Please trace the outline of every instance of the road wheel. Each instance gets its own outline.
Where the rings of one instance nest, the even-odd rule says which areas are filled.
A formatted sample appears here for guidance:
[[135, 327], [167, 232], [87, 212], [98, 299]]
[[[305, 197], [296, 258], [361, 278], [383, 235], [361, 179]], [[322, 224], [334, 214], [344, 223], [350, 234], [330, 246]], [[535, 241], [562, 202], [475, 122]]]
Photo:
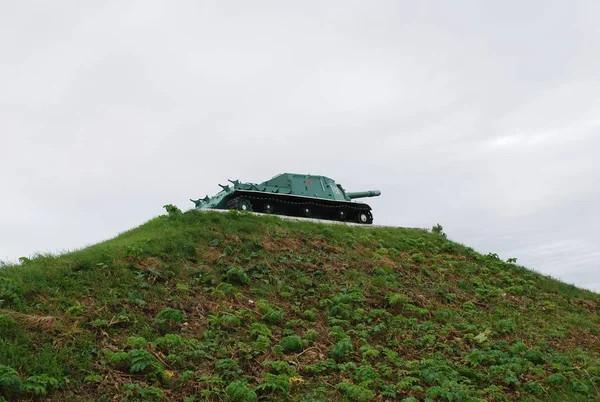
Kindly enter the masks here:
[[235, 203], [235, 209], [237, 209], [243, 211], [252, 211], [252, 205], [249, 200], [248, 200], [244, 198], [238, 198]]
[[274, 205], [272, 202], [268, 201], [264, 203], [263, 209], [264, 213], [270, 214], [274, 212]]
[[369, 211], [359, 211], [357, 215], [357, 219], [358, 223], [363, 224], [370, 224], [373, 222], [373, 218], [371, 212]]

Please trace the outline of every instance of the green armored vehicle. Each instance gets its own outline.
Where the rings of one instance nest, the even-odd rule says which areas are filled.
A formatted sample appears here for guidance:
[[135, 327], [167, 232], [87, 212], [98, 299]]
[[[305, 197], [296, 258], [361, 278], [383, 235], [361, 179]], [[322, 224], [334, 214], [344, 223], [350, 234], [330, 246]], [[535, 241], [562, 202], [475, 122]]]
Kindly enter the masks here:
[[318, 175], [309, 175], [289, 173], [283, 173], [259, 184], [241, 182], [237, 180], [228, 180], [232, 185], [219, 185], [223, 190], [211, 198], [207, 195], [204, 199], [193, 200], [196, 209], [234, 209], [264, 213], [292, 216], [310, 217], [320, 219], [357, 222], [363, 224], [370, 224], [374, 221], [370, 206], [366, 204], [352, 201], [353, 199], [378, 196], [382, 193], [378, 190], [355, 192], [346, 192], [342, 186], [330, 178]]

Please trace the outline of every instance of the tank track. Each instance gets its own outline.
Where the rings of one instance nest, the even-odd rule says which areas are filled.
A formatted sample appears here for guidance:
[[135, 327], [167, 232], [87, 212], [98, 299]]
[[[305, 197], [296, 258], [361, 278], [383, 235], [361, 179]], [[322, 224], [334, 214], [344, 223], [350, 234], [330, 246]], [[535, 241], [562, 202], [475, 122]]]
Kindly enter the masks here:
[[[316, 200], [294, 200], [286, 198], [258, 195], [250, 193], [235, 195], [226, 202], [226, 209], [239, 209], [278, 215], [305, 217], [319, 219], [352, 222], [363, 224], [373, 224], [373, 218], [369, 205], [349, 202], [335, 202], [327, 203]], [[271, 206], [272, 210], [265, 210], [267, 204]]]

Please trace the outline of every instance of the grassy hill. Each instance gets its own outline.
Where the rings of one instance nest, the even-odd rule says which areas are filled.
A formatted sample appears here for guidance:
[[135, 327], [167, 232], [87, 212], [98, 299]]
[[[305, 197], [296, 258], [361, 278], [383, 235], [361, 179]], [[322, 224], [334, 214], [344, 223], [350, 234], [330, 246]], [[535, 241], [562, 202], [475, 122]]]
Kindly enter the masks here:
[[598, 400], [600, 396], [600, 296], [543, 276], [492, 255], [483, 255], [447, 239], [442, 230], [393, 229], [299, 222], [239, 213], [184, 213], [167, 206], [169, 212], [103, 243], [62, 255], [43, 255], [0, 269], [0, 400], [105, 401], [292, 400], [296, 401], [419, 400], [444, 401], [541, 400]]

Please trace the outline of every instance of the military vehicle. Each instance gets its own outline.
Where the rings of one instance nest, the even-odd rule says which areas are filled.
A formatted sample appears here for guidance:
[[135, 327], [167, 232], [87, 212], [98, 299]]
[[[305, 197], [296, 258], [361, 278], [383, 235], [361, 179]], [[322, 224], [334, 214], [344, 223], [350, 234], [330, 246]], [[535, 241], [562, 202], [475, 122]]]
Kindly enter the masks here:
[[223, 189], [212, 197], [207, 196], [197, 200], [190, 199], [195, 205], [195, 209], [233, 209], [271, 214], [306, 217], [329, 220], [356, 222], [362, 224], [370, 224], [374, 221], [370, 205], [359, 202], [353, 202], [354, 199], [378, 196], [382, 193], [378, 190], [354, 192], [348, 192], [339, 184], [327, 176], [289, 173], [283, 173], [275, 176], [271, 179], [258, 184], [241, 182], [237, 180], [228, 180], [232, 185], [218, 185]]

